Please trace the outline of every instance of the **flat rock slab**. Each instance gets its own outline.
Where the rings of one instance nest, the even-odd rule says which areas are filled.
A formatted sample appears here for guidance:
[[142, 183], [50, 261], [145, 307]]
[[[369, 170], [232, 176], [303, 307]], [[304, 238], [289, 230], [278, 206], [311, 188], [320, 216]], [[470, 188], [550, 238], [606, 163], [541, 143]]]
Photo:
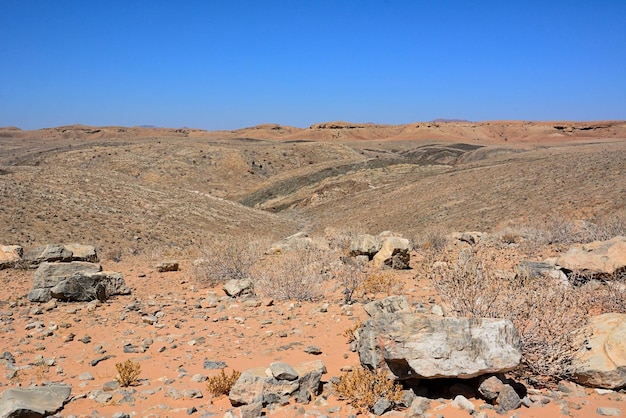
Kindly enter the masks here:
[[31, 418], [47, 416], [54, 413], [63, 407], [65, 403], [69, 398], [71, 391], [71, 386], [65, 385], [52, 385], [40, 387], [12, 388], [5, 390], [0, 397], [0, 418], [17, 417], [27, 417]]
[[17, 245], [0, 245], [0, 269], [11, 268], [15, 266], [21, 259], [23, 252], [22, 247]]
[[556, 262], [557, 266], [564, 270], [571, 272], [577, 272], [587, 276], [610, 276], [621, 270], [626, 269], [626, 237], [618, 236], [610, 240], [606, 241], [596, 241], [591, 243], [573, 246], [563, 255], [558, 258]]
[[390, 314], [384, 313], [365, 321], [359, 330], [358, 351], [361, 362], [365, 367], [373, 370], [382, 369], [395, 379], [470, 378], [489, 373], [504, 373], [517, 367], [521, 359], [520, 341], [518, 333], [511, 321], [502, 319], [480, 318], [455, 318], [405, 312], [398, 312]]
[[591, 317], [587, 325], [579, 330], [576, 342], [577, 351], [572, 360], [572, 366], [575, 378], [577, 382], [586, 386], [609, 389], [615, 389], [626, 387], [626, 314], [608, 313]]

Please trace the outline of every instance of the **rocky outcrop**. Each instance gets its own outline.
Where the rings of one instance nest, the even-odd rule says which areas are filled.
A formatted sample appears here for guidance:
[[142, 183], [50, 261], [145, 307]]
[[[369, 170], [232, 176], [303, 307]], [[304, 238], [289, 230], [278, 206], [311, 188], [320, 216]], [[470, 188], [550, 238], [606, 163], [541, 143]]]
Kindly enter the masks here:
[[247, 279], [232, 279], [223, 284], [223, 289], [226, 294], [231, 297], [251, 298], [255, 295], [254, 290], [254, 286], [251, 280]]
[[321, 377], [327, 370], [321, 361], [314, 361], [301, 364], [292, 368], [288, 364], [274, 363], [268, 368], [255, 368], [244, 371], [232, 388], [229, 394], [229, 398], [233, 406], [260, 404], [264, 406], [288, 401], [290, 397], [295, 396], [297, 402], [308, 403], [312, 396], [319, 394]]
[[382, 241], [379, 237], [367, 234], [361, 234], [351, 241], [349, 250], [351, 256], [355, 257], [361, 255], [365, 255], [371, 260], [382, 247]]
[[626, 314], [607, 313], [590, 318], [586, 326], [580, 329], [577, 333], [576, 345], [578, 349], [572, 360], [572, 366], [574, 377], [577, 382], [586, 386], [609, 389], [617, 389], [626, 387]]
[[11, 245], [7, 246], [3, 245], [0, 245], [0, 270], [14, 267], [21, 259], [23, 252], [22, 247], [17, 245]]
[[71, 244], [50, 244], [29, 249], [23, 256], [23, 260], [31, 268], [36, 268], [41, 262], [67, 262], [76, 261], [97, 262], [98, 258], [94, 246], [73, 243]]
[[105, 300], [112, 296], [130, 294], [130, 290], [126, 285], [122, 275], [115, 272], [103, 272], [100, 264], [85, 262], [75, 261], [67, 263], [53, 263], [45, 262], [41, 263], [35, 272], [32, 291], [27, 295], [29, 300], [35, 302], [46, 302], [53, 298], [66, 301], [76, 301]]
[[618, 272], [626, 270], [626, 237], [618, 236], [606, 241], [596, 241], [591, 243], [585, 244], [574, 245], [564, 254], [556, 259], [556, 265], [568, 275], [573, 273], [581, 275], [588, 278], [603, 278], [612, 276]]
[[71, 386], [63, 385], [51, 385], [40, 387], [12, 388], [5, 390], [0, 397], [0, 418], [28, 417], [32, 418], [48, 416], [54, 413], [62, 408], [69, 398], [71, 391]]
[[397, 269], [403, 269], [409, 267], [410, 256], [409, 252], [411, 248], [410, 241], [407, 239], [399, 237], [388, 237], [383, 240], [381, 248], [373, 258], [373, 263], [375, 267], [381, 267], [385, 266]]
[[482, 318], [455, 318], [405, 312], [397, 312], [389, 314], [382, 313], [365, 321], [358, 331], [358, 351], [361, 363], [369, 369], [385, 369], [389, 376], [398, 379], [462, 378], [467, 379], [485, 374], [504, 373], [517, 367], [521, 359], [520, 342], [518, 332], [509, 320]]

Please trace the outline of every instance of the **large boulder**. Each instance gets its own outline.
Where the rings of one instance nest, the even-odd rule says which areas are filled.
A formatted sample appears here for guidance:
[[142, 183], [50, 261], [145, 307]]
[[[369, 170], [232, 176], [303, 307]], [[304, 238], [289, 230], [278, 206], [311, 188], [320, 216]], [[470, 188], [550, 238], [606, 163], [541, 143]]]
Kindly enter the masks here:
[[80, 261], [97, 262], [98, 258], [94, 246], [72, 243], [70, 244], [49, 244], [32, 248], [25, 252], [22, 257], [29, 267], [36, 268], [41, 262], [63, 262]]
[[50, 385], [41, 387], [11, 388], [4, 391], [0, 397], [0, 418], [12, 418], [23, 417], [34, 418], [48, 416], [54, 413], [62, 408], [69, 398], [71, 391], [71, 386], [65, 385]]
[[409, 240], [401, 237], [386, 237], [383, 241], [380, 249], [373, 258], [374, 266], [379, 268], [385, 266], [400, 269], [409, 268], [410, 252], [411, 248]]
[[87, 301], [96, 300], [104, 301], [115, 295], [123, 295], [130, 294], [130, 290], [126, 285], [122, 275], [115, 272], [99, 272], [95, 273], [78, 273], [62, 280], [50, 289], [50, 297], [65, 301]]
[[269, 368], [255, 368], [244, 371], [232, 388], [229, 394], [229, 398], [233, 406], [250, 405], [259, 403], [263, 405], [286, 402], [291, 396], [296, 396], [299, 401], [307, 402], [312, 396], [319, 394], [320, 383], [322, 374], [326, 373], [326, 368], [320, 360], [301, 364], [293, 368], [286, 365], [279, 365], [275, 364]]
[[367, 234], [361, 234], [351, 241], [350, 246], [350, 255], [354, 257], [361, 255], [366, 255], [371, 260], [375, 255], [381, 249], [382, 245], [382, 241], [379, 237]]
[[608, 313], [591, 317], [587, 324], [577, 332], [576, 344], [577, 350], [572, 361], [572, 367], [575, 380], [579, 383], [587, 386], [610, 389], [617, 389], [626, 387], [626, 314]]
[[22, 247], [17, 245], [11, 245], [7, 246], [3, 245], [0, 245], [0, 270], [14, 267], [21, 259], [23, 252]]
[[130, 294], [130, 290], [126, 285], [122, 275], [115, 272], [102, 272], [102, 267], [98, 264], [86, 262], [75, 261], [67, 263], [56, 263], [42, 262], [35, 272], [34, 277], [33, 288], [28, 295], [28, 299], [35, 302], [46, 302], [53, 298], [68, 301], [88, 301], [96, 299], [105, 300], [114, 295]]
[[620, 271], [626, 269], [626, 237], [622, 236], [618, 236], [606, 241], [596, 241], [591, 243], [585, 244], [574, 245], [564, 254], [556, 259], [556, 265], [567, 273], [577, 273], [587, 277], [609, 277]]
[[358, 351], [361, 363], [370, 370], [383, 369], [394, 379], [471, 378], [485, 374], [504, 373], [517, 367], [521, 359], [520, 342], [518, 333], [511, 321], [503, 319], [479, 318], [457, 318], [406, 312], [397, 312], [389, 314], [382, 313], [365, 321], [358, 331]]

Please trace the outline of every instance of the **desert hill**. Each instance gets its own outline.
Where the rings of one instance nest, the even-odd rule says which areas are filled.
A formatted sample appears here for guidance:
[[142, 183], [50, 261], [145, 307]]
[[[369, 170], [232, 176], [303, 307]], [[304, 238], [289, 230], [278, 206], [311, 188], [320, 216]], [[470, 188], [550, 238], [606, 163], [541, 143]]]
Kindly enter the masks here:
[[0, 233], [5, 244], [33, 245], [67, 240], [96, 243], [101, 248], [122, 248], [133, 255], [163, 246], [186, 252], [215, 237], [251, 233], [277, 238], [301, 231], [321, 233], [328, 227], [365, 230], [374, 234], [389, 228], [412, 236], [435, 225], [455, 229], [489, 229], [504, 221], [556, 216], [592, 219], [624, 208], [626, 190], [626, 121], [604, 122], [429, 122], [395, 126], [333, 122], [316, 124], [307, 129], [268, 124], [239, 130], [210, 132], [196, 129], [143, 128], [68, 126], [31, 131], [9, 128], [0, 128]]

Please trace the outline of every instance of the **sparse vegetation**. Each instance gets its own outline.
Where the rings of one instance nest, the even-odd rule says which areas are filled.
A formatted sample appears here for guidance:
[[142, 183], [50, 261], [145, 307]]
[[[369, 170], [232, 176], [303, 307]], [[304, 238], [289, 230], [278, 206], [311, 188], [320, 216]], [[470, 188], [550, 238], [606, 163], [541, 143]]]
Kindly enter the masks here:
[[128, 387], [136, 384], [141, 370], [140, 364], [129, 359], [124, 362], [118, 363], [117, 362], [116, 367], [118, 374], [116, 378], [121, 387]]
[[279, 300], [287, 300], [310, 301], [318, 299], [323, 293], [324, 287], [324, 281], [329, 277], [328, 269], [330, 258], [329, 252], [315, 248], [306, 248], [296, 251], [291, 251], [266, 257], [258, 267], [255, 273], [255, 290], [264, 296]]
[[204, 284], [209, 286], [213, 286], [231, 279], [241, 279], [252, 278], [253, 274], [253, 268], [261, 256], [266, 245], [266, 243], [247, 237], [224, 237], [214, 245], [201, 250], [201, 257], [195, 260], [192, 269], [192, 274], [195, 279]]
[[339, 382], [334, 385], [340, 398], [349, 402], [353, 407], [362, 412], [366, 412], [371, 411], [376, 403], [380, 399], [386, 399], [393, 407], [400, 402], [402, 395], [402, 387], [392, 379], [388, 378], [385, 372], [381, 370], [373, 372], [363, 368], [358, 368], [353, 371], [347, 373], [341, 376]]
[[221, 369], [218, 375], [208, 378], [206, 385], [207, 389], [213, 396], [218, 397], [223, 395], [227, 395], [241, 375], [240, 371], [234, 370], [228, 376], [224, 371], [224, 369]]
[[590, 296], [577, 287], [565, 286], [557, 280], [546, 277], [526, 277], [505, 278], [494, 275], [494, 266], [488, 265], [484, 247], [478, 246], [470, 250], [461, 251], [457, 260], [440, 263], [431, 272], [431, 278], [436, 289], [444, 302], [450, 305], [451, 310], [460, 316], [503, 318], [509, 319], [514, 323], [520, 334], [523, 357], [520, 374], [537, 385], [547, 384], [569, 376], [570, 371], [568, 367], [574, 351], [570, 333], [585, 324], [591, 301]]

